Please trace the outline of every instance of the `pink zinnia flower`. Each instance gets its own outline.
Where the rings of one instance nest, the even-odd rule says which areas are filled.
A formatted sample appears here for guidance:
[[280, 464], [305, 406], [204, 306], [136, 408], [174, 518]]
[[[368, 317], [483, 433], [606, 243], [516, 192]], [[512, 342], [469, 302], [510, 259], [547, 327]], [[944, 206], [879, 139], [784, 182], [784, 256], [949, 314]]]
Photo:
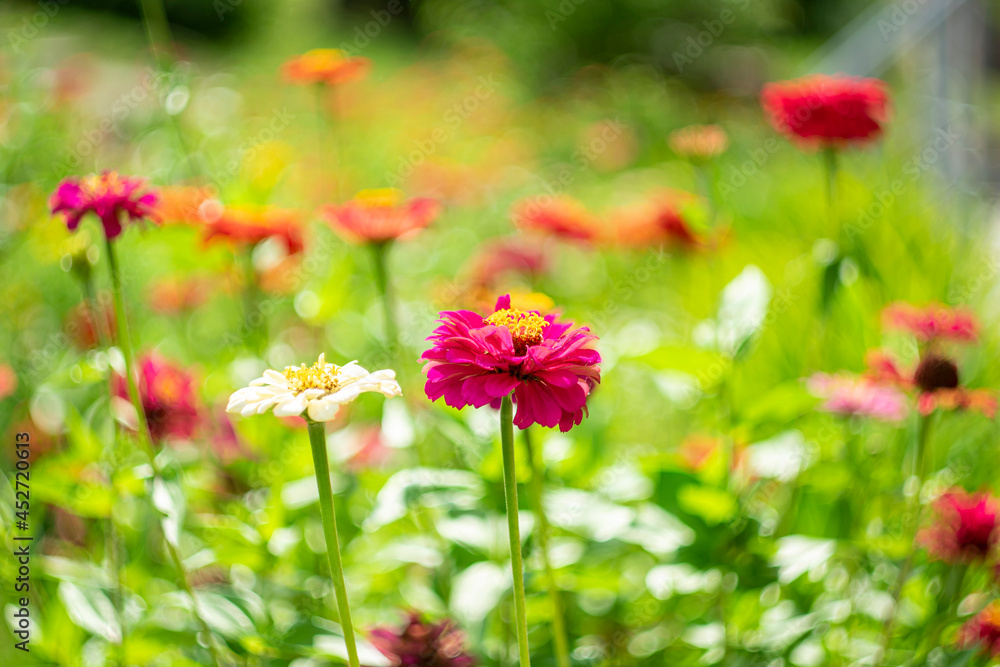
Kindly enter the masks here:
[[958, 632], [957, 643], [963, 648], [980, 648], [982, 653], [995, 657], [1000, 656], [1000, 602], [994, 601], [963, 625]]
[[[139, 392], [152, 439], [158, 443], [167, 438], [189, 439], [194, 435], [199, 423], [195, 381], [192, 375], [155, 354], [147, 354], [139, 360]], [[124, 377], [118, 376], [115, 385], [116, 393], [120, 398], [128, 399], [127, 383]]]
[[889, 115], [889, 97], [886, 84], [880, 80], [817, 74], [794, 80], [766, 84], [761, 95], [762, 105], [774, 129], [805, 147], [842, 147], [849, 144], [863, 144], [879, 139]]
[[574, 425], [581, 423], [589, 394], [600, 380], [600, 356], [594, 348], [597, 338], [586, 328], [573, 329], [572, 322], [559, 322], [556, 315], [543, 316], [537, 311], [511, 310], [509, 294], [497, 299], [494, 313], [486, 317], [467, 310], [441, 312], [439, 326], [428, 339], [434, 346], [420, 357], [427, 362], [423, 369], [427, 377], [425, 392], [432, 401], [444, 397], [446, 404], [455, 408], [492, 406], [498, 408], [503, 397], [513, 394], [513, 402], [518, 407], [513, 423], [524, 430], [534, 423], [567, 431]]
[[429, 225], [440, 213], [440, 205], [435, 199], [420, 197], [404, 200], [401, 192], [394, 189], [363, 190], [350, 201], [342, 205], [327, 205], [320, 211], [331, 226], [351, 240], [380, 244], [412, 236]]
[[438, 623], [423, 622], [419, 613], [411, 612], [405, 626], [399, 629], [387, 628], [376, 628], [369, 633], [369, 641], [398, 667], [468, 667], [475, 664], [474, 657], [466, 653], [464, 633], [450, 620], [445, 620]]
[[154, 218], [158, 197], [157, 192], [146, 189], [146, 182], [141, 178], [122, 176], [113, 171], [106, 171], [101, 174], [94, 174], [79, 178], [68, 178], [61, 182], [48, 203], [53, 214], [62, 214], [70, 231], [76, 230], [82, 217], [90, 211], [101, 220], [108, 240], [117, 237], [122, 231], [122, 222], [134, 222], [138, 220], [150, 220]]
[[824, 400], [820, 408], [827, 412], [846, 415], [858, 415], [886, 421], [897, 422], [903, 420], [908, 412], [906, 396], [895, 387], [879, 384], [863, 377], [856, 377], [844, 374], [838, 375], [830, 375], [819, 373], [809, 378], [808, 385], [811, 392]]
[[924, 343], [939, 340], [948, 340], [971, 343], [977, 341], [979, 325], [974, 313], [964, 309], [953, 309], [940, 304], [932, 304], [922, 308], [898, 301], [883, 310], [883, 319], [887, 327], [908, 330]]
[[918, 536], [918, 541], [925, 546], [934, 557], [952, 564], [957, 563], [981, 562], [989, 556], [998, 539], [997, 526], [1000, 516], [1000, 500], [987, 493], [968, 493], [961, 489], [953, 489], [940, 496], [933, 504], [936, 515], [935, 523]]

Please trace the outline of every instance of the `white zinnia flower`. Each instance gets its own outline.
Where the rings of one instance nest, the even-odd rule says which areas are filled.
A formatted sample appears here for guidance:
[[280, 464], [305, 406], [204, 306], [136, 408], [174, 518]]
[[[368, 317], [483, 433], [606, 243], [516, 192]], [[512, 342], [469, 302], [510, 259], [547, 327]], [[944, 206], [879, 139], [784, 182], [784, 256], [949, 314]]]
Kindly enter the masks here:
[[393, 370], [386, 369], [370, 373], [353, 361], [343, 366], [326, 363], [324, 354], [320, 354], [318, 361], [312, 366], [286, 367], [283, 372], [267, 369], [261, 378], [252, 381], [249, 386], [238, 390], [231, 397], [226, 411], [247, 416], [263, 413], [272, 408], [275, 415], [280, 417], [303, 416], [318, 422], [329, 421], [335, 417], [341, 405], [352, 401], [363, 392], [378, 392], [387, 397], [400, 396], [401, 392]]

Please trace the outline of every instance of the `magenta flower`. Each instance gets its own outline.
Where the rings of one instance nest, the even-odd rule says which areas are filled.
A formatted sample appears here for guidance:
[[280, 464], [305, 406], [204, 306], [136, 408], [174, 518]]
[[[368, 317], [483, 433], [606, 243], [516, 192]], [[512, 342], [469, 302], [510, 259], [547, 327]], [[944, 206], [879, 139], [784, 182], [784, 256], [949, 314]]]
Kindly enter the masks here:
[[908, 330], [924, 343], [939, 340], [950, 340], [960, 342], [971, 343], [977, 341], [979, 325], [975, 315], [966, 309], [953, 309], [940, 304], [932, 304], [925, 307], [919, 307], [903, 302], [895, 302], [883, 310], [883, 319], [887, 327], [898, 329]]
[[932, 556], [949, 563], [960, 563], [981, 562], [989, 556], [1000, 536], [997, 529], [1000, 518], [1000, 501], [987, 493], [968, 493], [961, 489], [955, 489], [945, 493], [936, 500], [933, 506], [936, 514], [936, 522], [918, 535], [918, 541], [927, 548]]
[[398, 630], [390, 628], [375, 628], [369, 635], [369, 641], [398, 667], [468, 667], [475, 664], [475, 659], [466, 653], [464, 648], [465, 640], [464, 634], [452, 621], [447, 620], [437, 623], [429, 623], [422, 621], [419, 613], [412, 612], [406, 625]]
[[147, 190], [145, 180], [135, 177], [121, 176], [115, 171], [106, 171], [100, 174], [93, 174], [79, 178], [64, 179], [50, 198], [49, 205], [53, 214], [62, 214], [70, 231], [74, 231], [85, 214], [93, 212], [101, 221], [108, 240], [117, 237], [122, 231], [123, 216], [129, 222], [155, 218], [154, 211], [159, 198], [155, 191]]
[[420, 357], [426, 364], [423, 369], [427, 377], [425, 392], [432, 402], [443, 396], [446, 404], [454, 408], [492, 406], [499, 409], [503, 397], [513, 394], [513, 402], [517, 408], [513, 423], [521, 429], [537, 424], [548, 427], [558, 426], [564, 432], [581, 423], [589, 394], [600, 380], [600, 355], [594, 348], [597, 338], [586, 328], [573, 329], [573, 323], [559, 322], [556, 315], [543, 316], [537, 311], [523, 311], [510, 308], [510, 295], [497, 299], [494, 313], [486, 317], [467, 310], [441, 312], [439, 326], [428, 339], [434, 346]]
[[894, 422], [902, 421], [908, 412], [906, 395], [893, 386], [881, 385], [867, 378], [851, 376], [846, 374], [832, 375], [818, 373], [809, 378], [808, 385], [810, 392], [824, 400], [820, 409], [827, 412], [845, 415], [856, 415]]
[[[190, 373], [155, 354], [147, 354], [139, 360], [138, 385], [142, 403], [152, 439], [156, 444], [170, 438], [189, 439], [195, 435], [201, 419], [196, 392], [197, 382]], [[125, 377], [115, 376], [115, 392], [123, 400], [129, 399]]]

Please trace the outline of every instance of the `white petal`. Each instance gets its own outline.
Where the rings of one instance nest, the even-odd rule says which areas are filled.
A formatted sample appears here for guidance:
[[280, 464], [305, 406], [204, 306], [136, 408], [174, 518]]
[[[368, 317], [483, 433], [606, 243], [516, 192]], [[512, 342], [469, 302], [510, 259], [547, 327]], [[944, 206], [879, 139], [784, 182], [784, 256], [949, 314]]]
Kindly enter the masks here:
[[308, 415], [313, 421], [322, 422], [328, 421], [334, 418], [338, 413], [340, 406], [337, 402], [329, 400], [330, 396], [322, 399], [311, 401], [308, 406]]
[[308, 400], [304, 392], [287, 401], [282, 402], [274, 408], [274, 415], [280, 417], [288, 417], [301, 415], [306, 408]]

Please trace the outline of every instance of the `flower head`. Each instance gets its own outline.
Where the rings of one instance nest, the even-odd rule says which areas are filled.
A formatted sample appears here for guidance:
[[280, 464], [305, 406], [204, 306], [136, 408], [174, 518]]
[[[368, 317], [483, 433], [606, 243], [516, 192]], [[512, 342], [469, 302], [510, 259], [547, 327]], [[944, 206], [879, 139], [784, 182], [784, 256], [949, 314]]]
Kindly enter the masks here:
[[600, 222], [586, 210], [577, 200], [564, 196], [555, 198], [540, 196], [522, 200], [514, 206], [512, 213], [515, 224], [523, 230], [538, 232], [564, 239], [593, 243], [599, 241], [602, 235]]
[[440, 314], [440, 325], [428, 339], [434, 346], [420, 357], [426, 363], [423, 369], [427, 377], [425, 391], [432, 401], [442, 397], [453, 408], [493, 406], [498, 407], [503, 397], [513, 394], [513, 401], [518, 408], [513, 423], [523, 430], [534, 423], [567, 431], [574, 425], [581, 423], [589, 394], [600, 380], [600, 356], [594, 348], [597, 338], [586, 328], [573, 329], [572, 323], [558, 321], [557, 316], [513, 309], [508, 295], [498, 299], [493, 313], [485, 317], [471, 311], [447, 311]]
[[286, 61], [282, 68], [285, 79], [292, 83], [304, 85], [313, 84], [334, 85], [362, 80], [366, 77], [371, 67], [371, 61], [367, 58], [351, 56], [341, 49], [316, 49]]
[[421, 197], [404, 200], [401, 192], [394, 189], [374, 189], [360, 192], [350, 201], [342, 205], [326, 205], [321, 213], [334, 228], [353, 240], [374, 243], [383, 243], [410, 236], [425, 228], [436, 218], [440, 211], [440, 204], [434, 199]]
[[970, 562], [981, 562], [989, 556], [998, 539], [997, 523], [1000, 518], [1000, 501], [987, 493], [968, 493], [961, 489], [954, 489], [943, 494], [934, 503], [936, 518], [934, 525], [918, 535], [918, 541], [927, 547], [932, 556], [949, 563]]
[[15, 371], [7, 364], [0, 362], [0, 400], [4, 399], [13, 394], [16, 390], [18, 386], [18, 377]]
[[690, 250], [706, 245], [689, 223], [687, 209], [697, 198], [691, 193], [675, 190], [665, 190], [657, 192], [635, 205], [618, 210], [613, 214], [618, 240], [629, 245], [642, 245], [661, 244]]
[[113, 171], [106, 171], [100, 174], [93, 174], [78, 178], [67, 178], [61, 182], [49, 200], [49, 205], [53, 214], [62, 214], [70, 231], [75, 231], [84, 215], [92, 212], [100, 219], [108, 239], [113, 239], [123, 232], [122, 224], [143, 220], [152, 220], [155, 216], [155, 209], [158, 199], [157, 193], [147, 189], [144, 179], [119, 175]]
[[1000, 602], [994, 601], [963, 625], [959, 630], [957, 639], [958, 645], [964, 648], [979, 648], [983, 654], [989, 655], [994, 658], [1000, 656]]
[[311, 366], [288, 366], [281, 372], [267, 369], [261, 378], [252, 381], [249, 387], [239, 389], [231, 397], [226, 410], [231, 413], [241, 413], [244, 417], [263, 413], [272, 408], [277, 417], [308, 416], [312, 421], [323, 422], [334, 419], [341, 405], [352, 402], [363, 392], [378, 392], [387, 397], [400, 396], [401, 392], [393, 370], [381, 370], [370, 373], [353, 361], [343, 366], [327, 363], [324, 354], [320, 354], [318, 361]]
[[881, 80], [817, 74], [790, 81], [771, 83], [765, 86], [761, 95], [762, 105], [773, 127], [782, 134], [804, 146], [840, 148], [847, 145], [867, 143], [879, 138], [889, 114], [889, 97], [886, 85]]
[[864, 375], [866, 379], [879, 385], [896, 387], [917, 393], [917, 407], [920, 414], [926, 416], [938, 409], [947, 410], [977, 410], [991, 419], [999, 408], [996, 396], [991, 390], [967, 388], [961, 385], [958, 367], [954, 361], [936, 352], [925, 350], [916, 368], [911, 371], [902, 369], [893, 358], [881, 351], [875, 350], [869, 352], [867, 360], [868, 368]]
[[475, 659], [465, 651], [465, 634], [450, 620], [433, 623], [423, 621], [419, 613], [413, 612], [404, 626], [398, 629], [390, 628], [375, 628], [369, 634], [369, 641], [397, 667], [468, 667], [475, 664]]
[[864, 416], [886, 421], [897, 422], [903, 420], [908, 412], [906, 395], [893, 386], [881, 385], [867, 378], [847, 375], [830, 375], [819, 373], [809, 378], [808, 385], [811, 392], [824, 400], [821, 407], [824, 411], [838, 414]]
[[679, 156], [692, 160], [708, 160], [725, 152], [728, 147], [728, 136], [724, 129], [717, 125], [691, 125], [672, 132], [669, 136], [668, 142], [672, 150]]
[[979, 325], [974, 313], [964, 309], [953, 309], [940, 304], [932, 304], [922, 308], [898, 301], [884, 309], [883, 317], [886, 327], [907, 330], [923, 342], [943, 340], [970, 343], [977, 341]]
[[204, 234], [205, 241], [222, 240], [239, 245], [253, 246], [265, 240], [274, 238], [283, 242], [289, 254], [299, 254], [304, 248], [303, 231], [300, 216], [297, 212], [269, 207], [235, 206], [225, 206], [216, 200], [209, 200], [202, 205], [200, 212], [201, 219], [205, 223]]
[[[169, 438], [190, 439], [195, 433], [200, 422], [195, 380], [190, 373], [155, 354], [148, 354], [140, 358], [138, 365], [138, 387], [143, 408], [153, 441], [159, 443]], [[119, 375], [115, 381], [115, 392], [118, 397], [128, 400], [127, 380]]]
[[490, 241], [481, 246], [471, 261], [471, 282], [478, 286], [489, 288], [498, 286], [503, 281], [514, 276], [523, 276], [531, 280], [536, 279], [547, 271], [549, 266], [549, 259], [544, 247], [520, 237], [509, 237]]

